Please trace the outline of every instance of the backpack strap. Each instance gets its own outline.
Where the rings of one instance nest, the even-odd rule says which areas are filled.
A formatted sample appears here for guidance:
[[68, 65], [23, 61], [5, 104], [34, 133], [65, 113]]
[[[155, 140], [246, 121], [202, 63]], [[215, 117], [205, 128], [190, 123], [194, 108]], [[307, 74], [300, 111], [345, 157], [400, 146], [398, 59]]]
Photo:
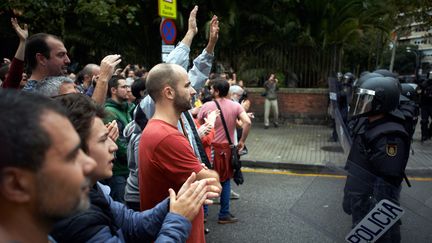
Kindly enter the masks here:
[[215, 99], [214, 101], [216, 105], [220, 111], [221, 120], [225, 131], [226, 136], [230, 146], [234, 145], [233, 144], [230, 137], [226, 123], [224, 117], [222, 110], [219, 104]]

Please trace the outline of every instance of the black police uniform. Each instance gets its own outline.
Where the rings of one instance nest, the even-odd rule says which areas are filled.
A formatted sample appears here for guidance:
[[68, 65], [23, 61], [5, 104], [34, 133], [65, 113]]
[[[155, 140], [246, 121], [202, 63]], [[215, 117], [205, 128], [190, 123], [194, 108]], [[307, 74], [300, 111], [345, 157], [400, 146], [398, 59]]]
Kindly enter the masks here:
[[399, 108], [403, 114], [405, 118], [405, 127], [411, 139], [412, 139], [416, 126], [418, 122], [419, 111], [419, 107], [417, 103], [414, 101], [408, 100], [410, 101], [404, 101], [400, 103]]
[[430, 79], [425, 81], [420, 85], [421, 91], [420, 97], [421, 119], [421, 127], [422, 141], [431, 138], [432, 134], [431, 132], [432, 124], [429, 123], [429, 117], [432, 117], [432, 78], [428, 78]]
[[[357, 129], [345, 168], [348, 172], [346, 184], [344, 190], [344, 195], [343, 208], [345, 212], [352, 215], [352, 219], [353, 227], [362, 220], [375, 205], [375, 204], [383, 199], [387, 199], [399, 205], [399, 197], [405, 169], [409, 155], [410, 138], [404, 126], [404, 122], [398, 118], [388, 115], [385, 117], [370, 123], [366, 120], [361, 122], [362, 127]], [[400, 242], [400, 223], [396, 223], [376, 242]]]

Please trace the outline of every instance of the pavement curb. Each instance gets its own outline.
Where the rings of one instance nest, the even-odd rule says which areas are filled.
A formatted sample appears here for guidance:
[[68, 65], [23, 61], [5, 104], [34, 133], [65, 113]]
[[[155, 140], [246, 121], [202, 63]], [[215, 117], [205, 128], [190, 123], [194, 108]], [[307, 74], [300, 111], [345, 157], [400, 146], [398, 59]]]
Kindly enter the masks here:
[[[346, 175], [344, 168], [342, 166], [338, 166], [333, 168], [321, 165], [302, 164], [292, 163], [271, 162], [250, 160], [242, 160], [242, 166], [247, 167], [253, 168], [276, 169], [289, 170], [294, 172], [301, 173], [313, 173], [320, 174], [341, 175]], [[411, 169], [409, 168], [405, 170], [408, 177], [432, 177], [432, 168], [418, 169]]]

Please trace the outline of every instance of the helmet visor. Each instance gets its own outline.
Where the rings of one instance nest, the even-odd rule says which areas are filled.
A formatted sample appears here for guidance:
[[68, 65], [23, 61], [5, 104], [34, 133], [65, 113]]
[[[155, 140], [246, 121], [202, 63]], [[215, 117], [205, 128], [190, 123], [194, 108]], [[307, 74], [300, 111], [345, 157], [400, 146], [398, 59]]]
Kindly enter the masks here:
[[364, 114], [372, 110], [372, 102], [375, 95], [375, 91], [366, 89], [358, 88], [356, 92], [353, 95], [352, 101], [349, 108], [349, 114], [351, 117], [359, 115]]

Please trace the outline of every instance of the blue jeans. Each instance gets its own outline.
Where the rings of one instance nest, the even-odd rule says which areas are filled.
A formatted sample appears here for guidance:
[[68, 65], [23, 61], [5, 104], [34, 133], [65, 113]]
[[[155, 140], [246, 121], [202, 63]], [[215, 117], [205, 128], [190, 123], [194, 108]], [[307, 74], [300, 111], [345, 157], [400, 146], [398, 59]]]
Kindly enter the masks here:
[[227, 180], [221, 183], [222, 187], [222, 190], [220, 196], [220, 207], [219, 218], [222, 218], [230, 215], [229, 207], [230, 199], [230, 194], [231, 190], [230, 183], [230, 179]]
[[128, 175], [116, 175], [114, 176], [113, 176], [109, 179], [108, 184], [110, 186], [111, 190], [110, 195], [113, 199], [114, 200], [123, 203], [125, 202], [124, 198], [126, 183]]
[[208, 215], [208, 205], [203, 205], [204, 217], [207, 217]]

